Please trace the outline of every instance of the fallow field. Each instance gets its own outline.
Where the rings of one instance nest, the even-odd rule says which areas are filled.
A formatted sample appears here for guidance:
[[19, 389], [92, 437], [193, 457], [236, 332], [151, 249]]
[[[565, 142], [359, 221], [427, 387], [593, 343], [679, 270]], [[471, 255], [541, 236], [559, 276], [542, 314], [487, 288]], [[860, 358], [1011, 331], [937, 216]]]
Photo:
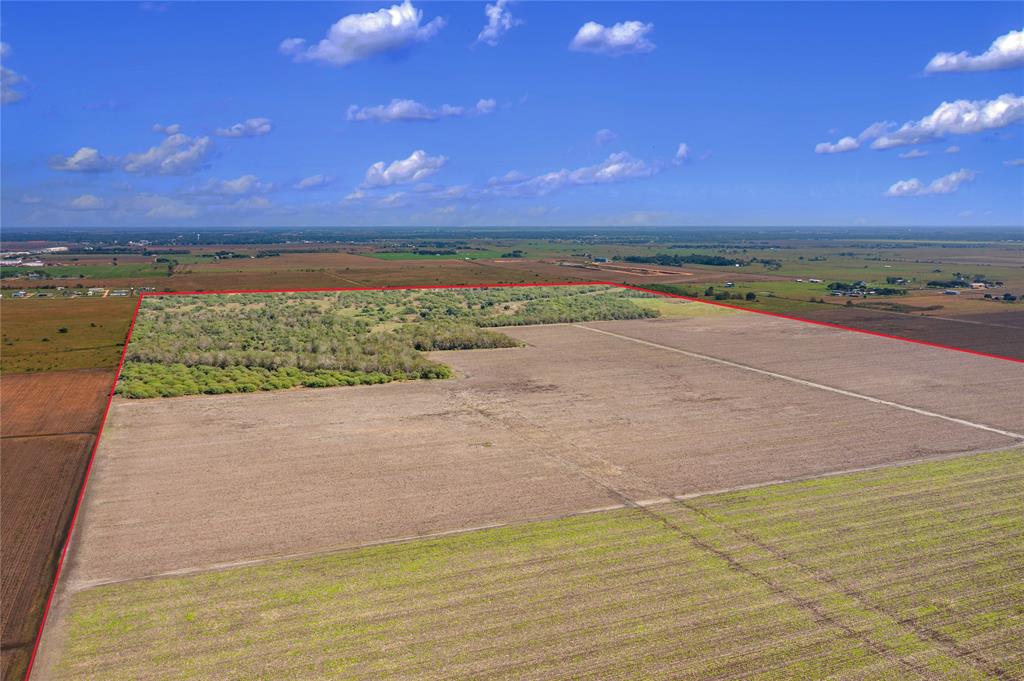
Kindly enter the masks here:
[[1019, 567], [1024, 413], [1014, 406], [1024, 387], [1023, 364], [683, 301], [671, 301], [611, 287], [145, 298], [74, 536], [57, 608], [44, 638], [39, 678], [636, 678], [1013, 678], [1021, 672]]
[[111, 369], [4, 374], [0, 394], [0, 483], [4, 487], [0, 529], [0, 675], [5, 681], [22, 677], [40, 623], [43, 607], [53, 581], [57, 557], [67, 535], [71, 515], [114, 376]]

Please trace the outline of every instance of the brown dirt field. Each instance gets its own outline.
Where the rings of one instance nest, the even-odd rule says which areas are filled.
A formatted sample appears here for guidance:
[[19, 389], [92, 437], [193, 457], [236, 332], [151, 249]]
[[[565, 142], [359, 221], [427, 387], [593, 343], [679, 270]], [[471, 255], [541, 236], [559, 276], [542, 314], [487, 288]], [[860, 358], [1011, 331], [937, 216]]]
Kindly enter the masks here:
[[1019, 433], [1024, 431], [1024, 410], [1019, 409], [1019, 396], [1024, 389], [1024, 364], [994, 359], [950, 350], [746, 312], [729, 315], [715, 315], [683, 320], [658, 319], [587, 324], [598, 328], [661, 344], [744, 364], [939, 413], [951, 415]]
[[0, 545], [3, 551], [2, 574], [0, 581], [0, 647], [3, 651], [3, 680], [20, 678], [32, 647], [52, 581], [60, 548], [63, 543], [93, 441], [93, 435], [60, 435], [47, 437], [3, 438], [0, 460], [0, 482], [3, 486], [3, 512], [0, 516]]
[[[1015, 439], [981, 429], [595, 332], [599, 328], [638, 336], [649, 332], [687, 334], [713, 318], [694, 318], [651, 324], [633, 322], [505, 328], [529, 345], [524, 348], [434, 353], [459, 371], [459, 379], [344, 388], [140, 401], [115, 400], [72, 551], [71, 587], [258, 558], [309, 552], [582, 510], [958, 452], [1012, 445]], [[859, 389], [917, 399], [914, 389], [943, 392], [948, 386], [979, 385], [933, 404], [951, 417], [981, 414], [988, 421], [1017, 423], [1020, 417], [994, 413], [990, 396], [1017, 395], [1024, 386], [1013, 365], [976, 357], [967, 362], [912, 345], [899, 346], [901, 374], [864, 349], [864, 337], [849, 333], [828, 335], [827, 353], [848, 363], [848, 375], [832, 365], [792, 367], [830, 386], [865, 374]], [[774, 333], [767, 317], [752, 314], [722, 316], [747, 320], [746, 327], [718, 327], [718, 338], [744, 333], [747, 348], [762, 347], [747, 363], [769, 363], [792, 346], [816, 348], [822, 332], [805, 326], [788, 335]]]
[[959, 321], [954, 318], [938, 318], [832, 306], [828, 308], [801, 310], [798, 316], [821, 321], [961, 348], [1020, 359], [1024, 359], [1024, 336], [1018, 328], [1008, 328], [995, 317], [982, 324], [969, 323], [972, 316], [962, 316], [967, 322]]
[[73, 506], [113, 379], [113, 369], [4, 374], [0, 379], [0, 421], [3, 438], [0, 442], [0, 487], [2, 491], [2, 513], [0, 517], [0, 585], [3, 632], [0, 644], [0, 679], [21, 679], [42, 613], [42, 605], [48, 593]]
[[108, 394], [114, 378], [114, 371], [109, 369], [97, 369], [17, 374], [6, 374], [0, 377], [0, 429], [4, 438], [14, 436], [37, 436], [53, 434], [95, 433], [98, 429]]

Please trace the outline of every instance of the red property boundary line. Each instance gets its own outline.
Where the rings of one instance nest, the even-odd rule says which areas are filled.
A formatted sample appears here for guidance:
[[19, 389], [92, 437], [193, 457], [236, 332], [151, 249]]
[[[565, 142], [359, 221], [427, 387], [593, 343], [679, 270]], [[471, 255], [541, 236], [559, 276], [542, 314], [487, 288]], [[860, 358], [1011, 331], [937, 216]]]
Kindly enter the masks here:
[[29, 681], [42, 636], [53, 602], [74, 529], [81, 507], [95, 458], [138, 315], [144, 298], [172, 296], [282, 293], [299, 293], [365, 291], [477, 289], [523, 287], [544, 287], [605, 285], [647, 293], [663, 297], [679, 299], [748, 312], [894, 340], [903, 341], [926, 346], [1023, 364], [1024, 360], [962, 348], [819, 321], [784, 314], [752, 309], [730, 304], [655, 290], [633, 285], [604, 281], [584, 281], [578, 282], [485, 284], [323, 288], [289, 289], [266, 289], [162, 292], [144, 292], [139, 295], [128, 330], [115, 376], [109, 392], [101, 421], [90, 454], [85, 473], [58, 562], [55, 576], [51, 586], [24, 679]]

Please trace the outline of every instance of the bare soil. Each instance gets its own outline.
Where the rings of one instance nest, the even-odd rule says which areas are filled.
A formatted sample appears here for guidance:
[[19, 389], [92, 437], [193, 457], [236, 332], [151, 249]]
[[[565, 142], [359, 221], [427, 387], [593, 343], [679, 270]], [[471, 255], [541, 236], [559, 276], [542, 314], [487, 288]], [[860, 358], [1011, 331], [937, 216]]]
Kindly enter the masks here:
[[72, 587], [261, 558], [309, 552], [559, 514], [839, 470], [1013, 444], [1014, 438], [972, 426], [694, 357], [593, 331], [598, 328], [718, 355], [738, 352], [736, 361], [995, 427], [1018, 428], [1022, 415], [1011, 406], [1024, 387], [1019, 365], [791, 322], [783, 329], [764, 315], [744, 314], [674, 320], [512, 328], [504, 331], [528, 343], [524, 348], [434, 353], [459, 372], [455, 380], [241, 395], [115, 402], [97, 460], [73, 554]]
[[4, 374], [0, 380], [0, 490], [2, 509], [0, 516], [0, 613], [4, 628], [0, 642], [0, 679], [21, 679], [42, 613], [42, 606], [52, 584], [57, 559], [64, 541], [75, 499], [79, 492], [85, 468], [113, 380], [113, 369]]
[[71, 515], [82, 481], [94, 435], [58, 435], [39, 438], [29, 437], [3, 438], [0, 460], [0, 482], [3, 492], [3, 511], [0, 515], [0, 544], [3, 556], [0, 583], [0, 645], [3, 665], [2, 676], [4, 680], [20, 678], [36, 635], [45, 602], [51, 586], [58, 556], [67, 532]]
[[[800, 316], [810, 319], [848, 326], [865, 330], [883, 333], [1018, 359], [1024, 359], [1024, 334], [1005, 320], [1013, 319], [1014, 312], [1001, 312], [983, 315], [963, 315], [959, 317], [937, 317], [903, 314], [854, 308], [833, 307], [801, 311]], [[1004, 314], [1012, 315], [1004, 318]]]
[[96, 433], [114, 377], [113, 369], [97, 369], [15, 374], [4, 374], [0, 380], [0, 431], [3, 437], [20, 436], [39, 436], [53, 434]]

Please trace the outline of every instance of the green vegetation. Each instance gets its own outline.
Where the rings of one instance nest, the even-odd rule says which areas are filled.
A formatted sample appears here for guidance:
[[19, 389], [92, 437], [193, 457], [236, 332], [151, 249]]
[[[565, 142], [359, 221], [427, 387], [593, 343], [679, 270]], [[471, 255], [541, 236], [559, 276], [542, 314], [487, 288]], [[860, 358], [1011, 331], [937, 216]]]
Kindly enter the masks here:
[[141, 580], [80, 591], [71, 600], [68, 639], [58, 670], [61, 678], [161, 679], [166, 678], [415, 678], [443, 668], [447, 678], [653, 678], [666, 674], [682, 678], [986, 679], [1019, 678], [1024, 671], [1019, 538], [1024, 529], [1022, 453], [1017, 450], [759, 488], [637, 509], [626, 509], [185, 576]]
[[404, 291], [359, 291], [328, 293], [254, 294], [148, 297], [140, 310], [117, 393], [133, 398], [273, 390], [298, 386], [313, 387], [382, 383], [397, 380], [450, 378], [451, 369], [421, 354], [426, 351], [513, 347], [519, 345], [515, 339], [486, 327], [653, 317], [659, 312], [636, 305], [631, 298], [647, 295], [604, 286]]

